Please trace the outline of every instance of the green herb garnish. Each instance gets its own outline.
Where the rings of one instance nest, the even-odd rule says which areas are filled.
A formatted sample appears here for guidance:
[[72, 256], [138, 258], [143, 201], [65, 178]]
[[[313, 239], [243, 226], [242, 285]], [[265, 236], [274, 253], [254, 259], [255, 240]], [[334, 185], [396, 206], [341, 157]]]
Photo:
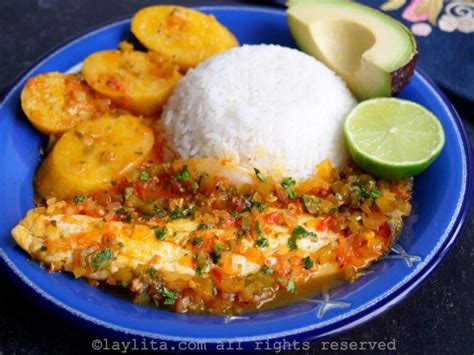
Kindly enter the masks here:
[[181, 208], [177, 208], [171, 213], [169, 217], [171, 220], [185, 218], [191, 216], [193, 216], [195, 212], [195, 207], [193, 207], [185, 209]]
[[220, 260], [222, 255], [222, 251], [224, 250], [224, 245], [219, 243], [215, 243], [213, 251], [210, 254], [214, 264], [218, 264]]
[[154, 207], [153, 214], [154, 216], [159, 217], [163, 217], [165, 214], [165, 210], [159, 205], [155, 205]]
[[258, 237], [261, 238], [265, 238], [265, 235], [262, 230], [261, 230], [259, 221], [256, 221], [255, 226], [255, 230], [257, 234]]
[[211, 226], [204, 224], [199, 224], [197, 228], [197, 230], [207, 230], [211, 228]]
[[289, 280], [287, 284], [287, 287], [286, 288], [288, 292], [294, 294], [296, 293], [296, 289], [295, 282], [293, 280]]
[[313, 232], [308, 231], [301, 226], [297, 226], [293, 231], [291, 237], [289, 238], [287, 243], [290, 250], [295, 250], [298, 248], [297, 245], [297, 240], [306, 237], [314, 237], [317, 235]]
[[160, 285], [159, 284], [156, 288], [159, 293], [161, 293], [165, 299], [163, 303], [165, 305], [174, 305], [178, 296], [178, 291], [169, 290], [169, 289], [164, 286]]
[[333, 207], [335, 208], [332, 208], [329, 210], [329, 214], [335, 215], [336, 213], [337, 215], [338, 209], [337, 207]]
[[293, 230], [292, 235], [300, 238], [303, 237], [312, 237], [316, 236], [316, 233], [308, 231], [301, 226], [298, 226]]
[[257, 234], [258, 238], [255, 242], [255, 246], [263, 248], [263, 247], [267, 247], [269, 246], [269, 242], [265, 235], [261, 229], [260, 226], [259, 221], [256, 221], [255, 226], [255, 230]]
[[199, 245], [203, 242], [203, 238], [199, 237], [195, 237], [191, 239], [191, 244], [195, 246], [198, 245]]
[[379, 189], [375, 189], [371, 191], [370, 196], [374, 199], [376, 199], [380, 197], [381, 195], [381, 191]]
[[267, 247], [269, 246], [269, 242], [267, 238], [260, 238], [255, 241], [255, 246], [260, 247], [260, 248]]
[[84, 201], [85, 200], [85, 196], [83, 195], [78, 195], [74, 197], [73, 200], [75, 204], [78, 204]]
[[296, 197], [297, 195], [295, 191], [293, 189], [296, 183], [296, 181], [291, 177], [286, 177], [288, 178], [284, 178], [281, 182], [281, 185], [287, 192], [289, 198], [292, 199]]
[[314, 264], [313, 260], [308, 256], [309, 257], [306, 257], [302, 259], [303, 267], [307, 270], [312, 268]]
[[266, 179], [259, 169], [255, 168], [254, 169], [255, 173], [257, 178], [262, 182], [266, 183], [267, 181]]
[[251, 202], [251, 206], [254, 207], [255, 207], [261, 212], [263, 212], [268, 206], [268, 204], [259, 202], [260, 201], [252, 200]]
[[180, 171], [175, 175], [176, 180], [181, 181], [185, 181], [189, 180], [190, 176], [190, 172], [188, 166], [186, 165], [184, 165]]
[[198, 265], [195, 270], [196, 274], [198, 275], [202, 275], [203, 272], [206, 265]]
[[144, 170], [140, 172], [139, 176], [139, 180], [143, 182], [145, 182], [149, 180], [150, 178], [150, 173], [149, 175], [148, 171]]
[[100, 269], [106, 266], [110, 263], [110, 261], [114, 259], [114, 255], [110, 248], [106, 246], [106, 248], [92, 256], [90, 264], [93, 271], [95, 272]]
[[158, 228], [154, 228], [154, 232], [157, 239], [161, 241], [165, 239], [168, 232], [168, 229], [165, 227], [156, 227]]

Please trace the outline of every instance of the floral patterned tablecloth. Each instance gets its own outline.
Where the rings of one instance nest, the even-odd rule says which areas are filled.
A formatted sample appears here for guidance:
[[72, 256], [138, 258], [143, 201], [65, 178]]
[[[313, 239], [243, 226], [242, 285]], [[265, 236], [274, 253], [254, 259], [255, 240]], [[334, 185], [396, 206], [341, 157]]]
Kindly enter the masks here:
[[[376, 8], [401, 21], [415, 34], [419, 50], [418, 67], [423, 70], [441, 86], [447, 90], [470, 101], [474, 101], [474, 0], [454, 0], [450, 1], [436, 0], [359, 0], [358, 2]], [[285, 0], [277, 0], [279, 4], [284, 4]]]

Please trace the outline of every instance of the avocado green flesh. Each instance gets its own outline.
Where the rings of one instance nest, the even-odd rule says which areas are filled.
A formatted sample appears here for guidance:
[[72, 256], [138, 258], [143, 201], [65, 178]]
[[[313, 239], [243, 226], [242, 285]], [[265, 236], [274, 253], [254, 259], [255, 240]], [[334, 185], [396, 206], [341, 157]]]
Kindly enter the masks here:
[[[343, 78], [351, 90], [359, 100], [382, 96], [390, 96], [393, 91], [392, 73], [409, 64], [416, 54], [416, 48], [414, 40], [409, 32], [403, 25], [389, 17], [371, 8], [358, 4], [339, 0], [330, 2], [325, 1], [294, 0], [292, 5], [288, 10], [288, 22], [290, 30], [300, 49], [315, 57], [329, 67]], [[396, 78], [407, 82], [406, 78]]]

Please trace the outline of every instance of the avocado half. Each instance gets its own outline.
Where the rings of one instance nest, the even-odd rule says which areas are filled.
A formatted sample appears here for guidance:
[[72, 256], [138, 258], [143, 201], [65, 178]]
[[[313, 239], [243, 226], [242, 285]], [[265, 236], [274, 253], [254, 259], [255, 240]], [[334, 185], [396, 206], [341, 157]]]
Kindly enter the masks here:
[[395, 96], [406, 86], [413, 74], [417, 55], [416, 41], [411, 33], [404, 25], [381, 12], [367, 6], [345, 0], [290, 0], [288, 4], [288, 23], [291, 33], [300, 49], [313, 56], [341, 76], [359, 101], [375, 97]]

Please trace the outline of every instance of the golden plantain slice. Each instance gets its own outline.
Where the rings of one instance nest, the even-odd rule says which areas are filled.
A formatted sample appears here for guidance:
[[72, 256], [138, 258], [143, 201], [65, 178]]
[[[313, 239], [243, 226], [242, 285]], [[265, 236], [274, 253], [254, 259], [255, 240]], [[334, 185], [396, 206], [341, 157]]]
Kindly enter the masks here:
[[72, 128], [79, 122], [100, 116], [104, 111], [97, 101], [92, 90], [82, 79], [80, 75], [76, 74], [64, 74], [56, 72], [52, 72], [39, 75], [29, 79], [24, 88], [21, 94], [21, 105], [27, 117], [33, 125], [41, 132], [47, 134], [61, 134]]
[[82, 69], [82, 73], [86, 81], [93, 89], [112, 100], [115, 104], [136, 114], [153, 115], [159, 112], [181, 77], [177, 66], [162, 56], [152, 52], [146, 53], [132, 50], [123, 44], [124, 50], [116, 50], [96, 52], [85, 59]]
[[197, 11], [178, 6], [150, 6], [139, 11], [133, 16], [131, 27], [132, 32], [145, 47], [169, 58], [185, 70], [195, 66], [209, 57], [218, 53], [239, 45], [237, 40], [230, 31], [217, 21], [214, 16], [205, 14]]
[[153, 130], [144, 124], [136, 117], [128, 115], [115, 117], [111, 115], [106, 115], [96, 120], [80, 122], [73, 130], [66, 133], [60, 138], [39, 169], [36, 177], [35, 184], [37, 193], [45, 199], [55, 197], [60, 199], [81, 194], [88, 194], [111, 187], [112, 181], [139, 165], [146, 157], [152, 148], [154, 141]]

